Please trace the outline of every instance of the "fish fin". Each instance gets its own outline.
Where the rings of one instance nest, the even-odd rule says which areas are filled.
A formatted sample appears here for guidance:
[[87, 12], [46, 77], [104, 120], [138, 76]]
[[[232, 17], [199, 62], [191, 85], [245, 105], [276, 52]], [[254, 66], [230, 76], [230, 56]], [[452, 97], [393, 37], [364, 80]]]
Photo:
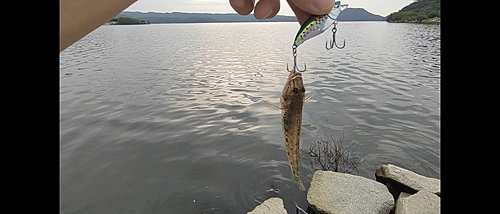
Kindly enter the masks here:
[[262, 100], [263, 102], [273, 107], [280, 109], [281, 109], [283, 108], [279, 106], [268, 101], [264, 100]]
[[305, 103], [316, 94], [313, 93], [311, 93], [304, 98], [304, 103]]

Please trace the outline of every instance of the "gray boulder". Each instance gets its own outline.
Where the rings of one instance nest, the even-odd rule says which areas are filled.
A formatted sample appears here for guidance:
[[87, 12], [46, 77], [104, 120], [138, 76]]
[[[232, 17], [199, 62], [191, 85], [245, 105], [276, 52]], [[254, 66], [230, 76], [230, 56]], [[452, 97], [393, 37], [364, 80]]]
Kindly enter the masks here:
[[246, 214], [287, 214], [287, 212], [284, 207], [283, 202], [281, 198], [273, 197], [266, 200], [261, 204], [257, 206], [251, 211]]
[[433, 193], [429, 192], [425, 190], [421, 190], [416, 193], [412, 195], [404, 192], [402, 192], [397, 200], [395, 211], [395, 214], [421, 214], [419, 213], [426, 214], [440, 214], [440, 197]]
[[[377, 181], [386, 184], [388, 183], [393, 186], [398, 188], [400, 191], [407, 192], [413, 194], [420, 190], [426, 190], [439, 196], [440, 196], [440, 180], [435, 178], [431, 178], [420, 175], [416, 173], [400, 167], [390, 164], [386, 165], [382, 165], [378, 167], [375, 174]], [[399, 193], [393, 193], [397, 199]]]
[[394, 205], [394, 199], [388, 190], [386, 186], [376, 181], [354, 175], [329, 171], [325, 171], [317, 170], [313, 175], [310, 187], [307, 194], [307, 200], [311, 206], [311, 208], [320, 213], [343, 213], [341, 214], [353, 213], [357, 214], [362, 213], [374, 213], [386, 214], [390, 212]]

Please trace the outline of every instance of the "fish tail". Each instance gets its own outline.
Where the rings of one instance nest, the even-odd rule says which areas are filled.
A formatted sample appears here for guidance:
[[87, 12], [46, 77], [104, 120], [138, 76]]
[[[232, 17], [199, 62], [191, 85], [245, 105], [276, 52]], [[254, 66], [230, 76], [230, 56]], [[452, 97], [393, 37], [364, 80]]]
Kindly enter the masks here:
[[298, 186], [300, 190], [305, 190], [305, 187], [301, 179], [300, 175], [296, 175], [298, 176], [294, 176], [295, 179]]

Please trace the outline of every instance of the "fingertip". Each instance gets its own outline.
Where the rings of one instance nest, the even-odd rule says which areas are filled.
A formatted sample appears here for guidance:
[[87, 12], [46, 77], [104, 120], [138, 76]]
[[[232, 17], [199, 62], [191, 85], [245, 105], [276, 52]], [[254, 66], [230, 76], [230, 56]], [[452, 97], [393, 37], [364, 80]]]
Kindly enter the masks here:
[[299, 24], [301, 25], [308, 19], [311, 14], [304, 11], [294, 4], [292, 0], [287, 0], [288, 3], [290, 7], [294, 13], [296, 17]]
[[311, 13], [317, 15], [321, 15], [329, 13], [332, 9], [334, 5], [335, 0], [312, 0], [312, 5], [315, 7], [312, 9], [317, 11], [311, 11]]
[[323, 15], [328, 13], [332, 10], [335, 0], [287, 0], [290, 2], [288, 3], [293, 2], [298, 8], [308, 13], [316, 15]]
[[310, 14], [303, 11], [297, 11], [299, 12], [295, 12], [298, 23], [301, 25], [309, 18]]
[[279, 0], [260, 0], [255, 6], [254, 15], [256, 19], [265, 19], [274, 17], [278, 12], [280, 9], [280, 5]]
[[243, 15], [247, 15], [251, 13], [254, 7], [254, 1], [252, 0], [229, 0], [229, 2], [231, 6], [238, 14]]

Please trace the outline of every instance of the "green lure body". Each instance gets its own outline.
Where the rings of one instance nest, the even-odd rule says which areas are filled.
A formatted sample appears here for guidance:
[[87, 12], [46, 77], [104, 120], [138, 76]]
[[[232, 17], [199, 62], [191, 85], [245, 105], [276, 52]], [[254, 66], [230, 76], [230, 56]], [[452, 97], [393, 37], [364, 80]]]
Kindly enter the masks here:
[[340, 5], [340, 1], [336, 1], [333, 8], [331, 12], [327, 14], [319, 16], [317, 15], [311, 15], [301, 26], [295, 37], [293, 46], [297, 47], [304, 42], [322, 33], [328, 29], [332, 25], [337, 22], [337, 18], [341, 11], [345, 10], [347, 7], [347, 5]]

